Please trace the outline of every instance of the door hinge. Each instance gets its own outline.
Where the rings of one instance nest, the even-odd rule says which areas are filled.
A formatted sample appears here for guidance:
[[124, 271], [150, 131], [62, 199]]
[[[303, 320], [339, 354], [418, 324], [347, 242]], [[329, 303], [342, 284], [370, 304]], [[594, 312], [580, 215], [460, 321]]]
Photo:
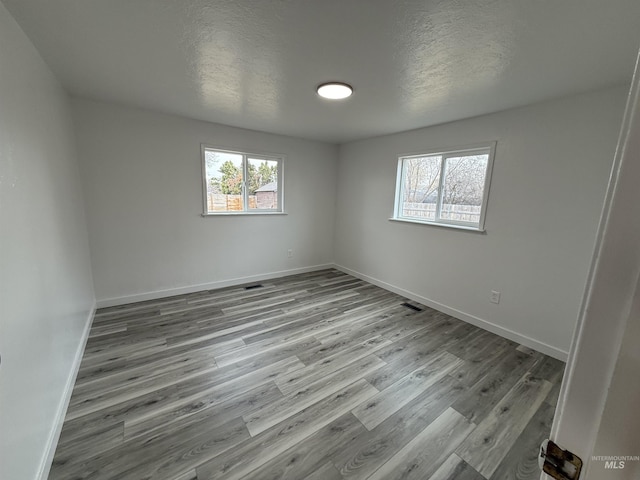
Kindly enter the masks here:
[[545, 440], [541, 445], [540, 449], [539, 462], [541, 468], [546, 474], [557, 480], [578, 480], [582, 466], [582, 460], [577, 456], [571, 452], [564, 450], [550, 440]]

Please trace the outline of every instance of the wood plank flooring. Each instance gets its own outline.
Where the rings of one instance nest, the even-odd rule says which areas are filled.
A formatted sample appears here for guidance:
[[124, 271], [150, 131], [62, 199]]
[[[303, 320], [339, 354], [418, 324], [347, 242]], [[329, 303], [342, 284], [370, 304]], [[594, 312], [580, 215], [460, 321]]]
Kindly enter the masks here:
[[[315, 479], [526, 480], [539, 478], [536, 462], [538, 444], [548, 435], [564, 367], [564, 363], [335, 270], [328, 270], [262, 282], [261, 288], [232, 287], [103, 309], [96, 314], [52, 466], [49, 479], [188, 480], [231, 479]], [[423, 310], [417, 311], [402, 305], [405, 301]]]

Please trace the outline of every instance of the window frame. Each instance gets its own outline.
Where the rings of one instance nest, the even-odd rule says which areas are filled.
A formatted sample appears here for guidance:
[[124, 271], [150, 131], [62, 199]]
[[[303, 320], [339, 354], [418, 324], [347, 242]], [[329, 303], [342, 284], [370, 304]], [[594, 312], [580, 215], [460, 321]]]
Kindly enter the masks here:
[[[214, 216], [235, 216], [258, 215], [286, 215], [284, 208], [284, 193], [283, 189], [284, 181], [284, 166], [285, 156], [281, 154], [268, 153], [262, 152], [259, 153], [221, 147], [205, 144], [201, 144], [201, 165], [202, 187], [203, 217]], [[222, 153], [234, 154], [242, 156], [242, 171], [243, 175], [242, 188], [242, 196], [243, 210], [237, 211], [218, 211], [210, 212], [208, 209], [206, 151], [214, 151]], [[249, 209], [249, 193], [247, 188], [248, 170], [249, 159], [254, 160], [277, 161], [277, 209]]]
[[[496, 144], [496, 141], [459, 147], [433, 150], [426, 153], [411, 153], [398, 156], [393, 216], [389, 220], [443, 227], [481, 232], [485, 232], [485, 221], [492, 175]], [[447, 159], [463, 156], [468, 156], [483, 153], [488, 153], [487, 165], [485, 175], [479, 222], [478, 223], [444, 219], [440, 217], [442, 209], [443, 189], [446, 173], [445, 167]], [[402, 200], [405, 192], [404, 163], [406, 159], [429, 157], [440, 156], [440, 175], [437, 193], [435, 216], [434, 220], [425, 220], [415, 217], [402, 216]]]

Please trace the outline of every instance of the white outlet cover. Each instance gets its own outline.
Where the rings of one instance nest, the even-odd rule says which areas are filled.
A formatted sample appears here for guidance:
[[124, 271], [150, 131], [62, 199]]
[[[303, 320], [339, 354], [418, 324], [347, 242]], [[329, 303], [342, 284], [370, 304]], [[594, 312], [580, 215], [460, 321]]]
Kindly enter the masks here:
[[496, 291], [491, 291], [490, 300], [492, 303], [499, 304], [500, 300], [500, 292]]

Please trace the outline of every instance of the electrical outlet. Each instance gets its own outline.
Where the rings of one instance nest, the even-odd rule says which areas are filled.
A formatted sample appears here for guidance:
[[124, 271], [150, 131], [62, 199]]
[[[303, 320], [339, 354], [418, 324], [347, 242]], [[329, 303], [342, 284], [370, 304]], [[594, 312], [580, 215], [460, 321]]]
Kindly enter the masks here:
[[499, 304], [500, 302], [500, 295], [501, 295], [499, 291], [492, 290], [490, 296], [490, 302], [495, 304]]
[[293, 251], [292, 249], [288, 249], [287, 252], [287, 256], [288, 258], [292, 258], [293, 256]]

